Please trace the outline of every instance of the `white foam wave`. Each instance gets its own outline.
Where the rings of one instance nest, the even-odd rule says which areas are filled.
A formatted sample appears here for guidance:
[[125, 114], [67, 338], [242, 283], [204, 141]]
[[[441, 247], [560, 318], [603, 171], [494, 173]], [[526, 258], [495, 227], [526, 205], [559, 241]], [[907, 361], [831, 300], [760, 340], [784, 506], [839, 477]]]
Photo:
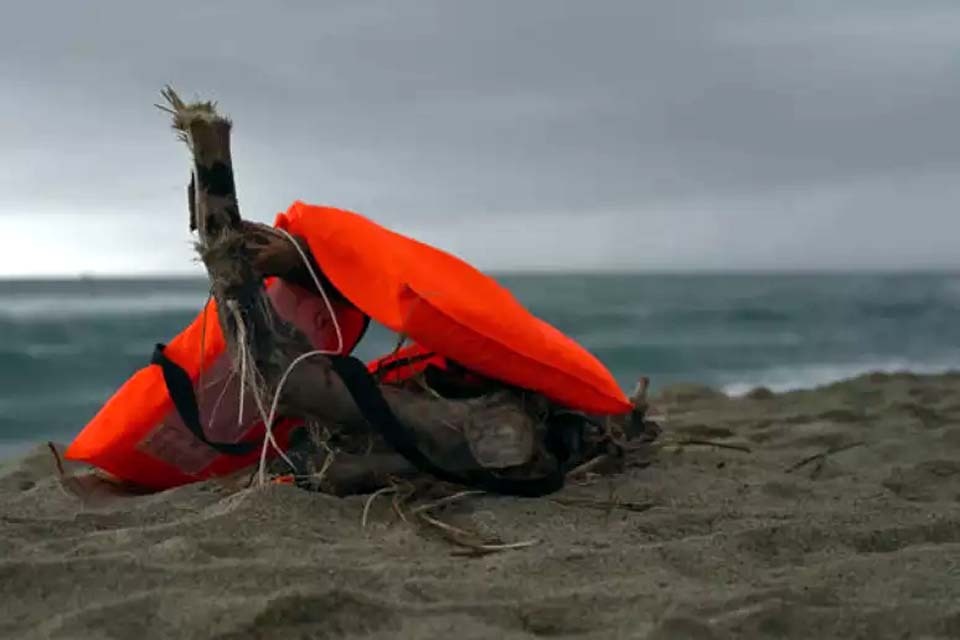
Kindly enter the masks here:
[[935, 361], [916, 361], [896, 359], [859, 362], [860, 363], [828, 363], [774, 367], [761, 371], [745, 380], [733, 382], [723, 385], [722, 389], [728, 396], [741, 396], [758, 387], [765, 387], [776, 392], [782, 392], [814, 388], [866, 374], [876, 372], [888, 373], [909, 372], [919, 374], [941, 374], [950, 371], [960, 370], [960, 354], [952, 358]]
[[92, 318], [107, 316], [125, 316], [148, 315], [167, 312], [192, 311], [200, 312], [206, 296], [202, 294], [177, 292], [173, 293], [158, 292], [139, 295], [89, 295], [83, 296], [74, 294], [14, 297], [0, 302], [0, 318], [13, 320], [44, 319]]

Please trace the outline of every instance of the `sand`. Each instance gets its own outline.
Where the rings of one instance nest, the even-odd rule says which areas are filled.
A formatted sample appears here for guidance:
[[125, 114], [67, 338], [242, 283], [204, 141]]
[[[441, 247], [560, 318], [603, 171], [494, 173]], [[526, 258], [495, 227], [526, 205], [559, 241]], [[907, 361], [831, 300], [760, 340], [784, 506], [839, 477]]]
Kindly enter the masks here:
[[[359, 527], [365, 497], [340, 499], [283, 486], [239, 492], [221, 483], [196, 484], [156, 495], [89, 498], [86, 505], [60, 488], [49, 452], [41, 447], [0, 470], [0, 636], [21, 638], [396, 638], [400, 637], [515, 638], [554, 636], [593, 638], [912, 638], [960, 637], [960, 375], [871, 375], [812, 391], [731, 399], [698, 386], [672, 387], [657, 399], [668, 441], [711, 440], [750, 448], [750, 452], [699, 445], [665, 446], [650, 465], [562, 491], [566, 503], [481, 496], [464, 500], [435, 513], [444, 521], [512, 541], [538, 540], [534, 547], [464, 558], [439, 534], [398, 521], [386, 496], [373, 503], [366, 529]], [[611, 500], [653, 504], [646, 512], [579, 504], [574, 499]], [[833, 449], [841, 450], [789, 471], [804, 458]]]

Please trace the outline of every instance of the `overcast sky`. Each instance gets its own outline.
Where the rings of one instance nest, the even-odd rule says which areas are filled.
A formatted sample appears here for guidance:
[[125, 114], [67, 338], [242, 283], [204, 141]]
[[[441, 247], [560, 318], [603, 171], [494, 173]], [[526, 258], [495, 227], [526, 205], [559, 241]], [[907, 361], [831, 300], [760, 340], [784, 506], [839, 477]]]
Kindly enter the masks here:
[[411, 0], [159, 2], [34, 0], [5, 3], [0, 17], [0, 274], [195, 272], [184, 202], [189, 158], [153, 105], [163, 84], [170, 82], [186, 97], [213, 97], [234, 120], [234, 158], [242, 215], [265, 221], [297, 199], [356, 210], [388, 226], [439, 245], [486, 268], [695, 269], [890, 268], [960, 266], [960, 3], [955, 0], [701, 1]]

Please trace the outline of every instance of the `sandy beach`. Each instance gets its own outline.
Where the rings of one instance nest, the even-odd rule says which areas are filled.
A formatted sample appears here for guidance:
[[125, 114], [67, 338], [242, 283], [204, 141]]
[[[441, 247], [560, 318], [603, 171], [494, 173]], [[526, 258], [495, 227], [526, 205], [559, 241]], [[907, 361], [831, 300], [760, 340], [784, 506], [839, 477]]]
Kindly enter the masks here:
[[[595, 638], [915, 638], [960, 637], [960, 374], [928, 376], [874, 374], [815, 390], [776, 395], [757, 392], [735, 399], [695, 385], [666, 388], [654, 405], [665, 417], [663, 444], [650, 464], [569, 487], [552, 499], [521, 500], [489, 496], [470, 497], [433, 512], [443, 522], [512, 542], [535, 541], [533, 546], [471, 558], [435, 532], [399, 520], [385, 495], [373, 502], [365, 529], [360, 527], [366, 496], [341, 499], [284, 486], [239, 491], [225, 483], [207, 482], [149, 496], [89, 496], [85, 503], [61, 487], [50, 451], [44, 445], [0, 468], [0, 636], [15, 638], [396, 638], [400, 637], [517, 638], [552, 636]], [[713, 441], [730, 447], [688, 442]]]

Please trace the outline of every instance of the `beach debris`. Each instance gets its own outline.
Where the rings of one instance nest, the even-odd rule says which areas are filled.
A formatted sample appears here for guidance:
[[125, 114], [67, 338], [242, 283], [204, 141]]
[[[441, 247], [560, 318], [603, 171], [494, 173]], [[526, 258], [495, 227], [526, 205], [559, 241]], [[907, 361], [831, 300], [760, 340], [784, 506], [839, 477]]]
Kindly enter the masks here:
[[486, 540], [474, 533], [449, 524], [431, 516], [426, 512], [422, 512], [417, 515], [421, 522], [439, 532], [448, 540], [458, 546], [463, 547], [462, 551], [454, 552], [454, 555], [475, 556], [487, 555], [498, 552], [528, 548], [540, 544], [539, 540], [534, 539], [508, 543], [497, 540]]
[[[166, 86], [162, 108], [190, 153], [189, 227], [197, 233], [196, 249], [209, 277], [211, 298], [195, 322], [167, 345], [157, 346], [151, 365], [138, 372], [136, 384], [125, 386], [68, 448], [68, 457], [111, 469], [125, 479], [155, 489], [231, 474], [255, 463], [250, 482], [261, 487], [276, 481], [334, 494], [370, 493], [361, 516], [364, 527], [375, 499], [391, 494], [394, 510], [403, 520], [409, 491], [399, 484], [423, 477], [486, 492], [531, 497], [554, 494], [570, 476], [575, 479], [624, 468], [626, 458], [648, 451], [662, 429], [647, 417], [649, 379], [641, 378], [629, 399], [603, 365], [577, 343], [528, 313], [501, 285], [459, 259], [395, 233], [351, 212], [296, 203], [271, 226], [242, 220], [230, 152], [232, 123], [212, 101], [187, 102]], [[372, 318], [399, 333], [394, 351], [368, 366], [349, 355]], [[136, 434], [115, 427], [130, 421]], [[141, 402], [152, 393], [156, 402]]]
[[817, 462], [818, 466], [814, 473], [817, 473], [820, 468], [827, 457], [846, 451], [866, 445], [866, 441], [858, 441], [832, 447], [822, 452], [808, 456], [796, 463], [785, 469], [785, 473], [792, 473], [813, 462]]
[[617, 509], [638, 513], [646, 512], [658, 505], [654, 502], [644, 502], [626, 501], [614, 497], [607, 500], [600, 500], [581, 498], [551, 498], [550, 500], [558, 505], [570, 507], [582, 507], [603, 510], [608, 512]]
[[670, 445], [678, 447], [695, 446], [700, 446], [713, 447], [747, 453], [751, 453], [752, 449], [744, 445], [726, 443], [715, 440], [692, 438], [687, 438], [678, 440], [666, 440], [662, 443], [665, 447]]
[[393, 486], [386, 486], [376, 491], [369, 495], [364, 504], [361, 517], [361, 529], [366, 529], [369, 514], [372, 506], [375, 500], [379, 496], [397, 492], [397, 487]]

